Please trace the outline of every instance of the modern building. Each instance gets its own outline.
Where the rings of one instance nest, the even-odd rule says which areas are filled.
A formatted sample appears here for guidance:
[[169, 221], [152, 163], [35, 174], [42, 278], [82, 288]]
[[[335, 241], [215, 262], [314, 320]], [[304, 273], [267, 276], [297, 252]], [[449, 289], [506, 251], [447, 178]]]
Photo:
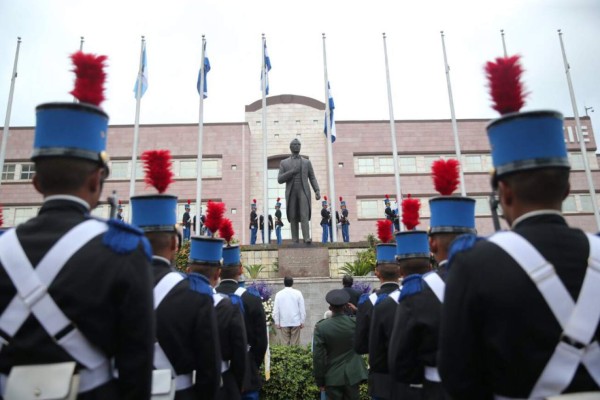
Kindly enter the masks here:
[[[212, 200], [226, 202], [228, 218], [232, 219], [237, 239], [244, 244], [249, 242], [249, 217], [251, 200], [256, 198], [259, 214], [263, 209], [263, 157], [262, 104], [260, 100], [246, 106], [245, 122], [236, 123], [212, 123], [203, 125], [202, 203]], [[337, 139], [333, 145], [333, 158], [336, 196], [345, 198], [350, 215], [350, 241], [364, 240], [368, 234], [376, 232], [376, 220], [384, 217], [384, 198], [387, 193], [393, 201], [396, 193], [389, 121], [336, 121]], [[284, 219], [283, 238], [290, 238], [289, 225], [285, 217], [285, 186], [277, 183], [279, 162], [290, 154], [289, 143], [296, 137], [302, 142], [302, 154], [311, 160], [323, 196], [330, 197], [328, 180], [326, 139], [323, 132], [325, 104], [317, 100], [299, 95], [280, 95], [267, 98], [268, 207], [272, 214], [277, 197], [282, 197]], [[407, 120], [395, 122], [395, 126], [402, 194], [422, 199], [420, 229], [427, 229], [429, 216], [428, 199], [436, 195], [430, 175], [431, 162], [441, 157], [448, 158], [456, 157], [451, 120]], [[31, 184], [35, 166], [29, 160], [32, 150], [34, 127], [17, 127], [11, 128], [0, 188], [0, 202], [3, 206], [4, 226], [14, 226], [34, 216], [43, 200]], [[198, 124], [166, 124], [162, 125], [141, 125], [139, 135], [139, 154], [148, 149], [170, 149], [174, 159], [175, 181], [168, 192], [178, 196], [180, 217], [189, 198], [192, 204], [192, 215], [196, 213], [196, 172]], [[481, 234], [490, 234], [493, 228], [489, 206], [491, 160], [486, 132], [487, 119], [463, 119], [457, 121], [467, 195], [476, 198], [477, 228]], [[129, 187], [132, 170], [136, 171], [136, 194], [153, 193], [145, 186], [141, 162], [132, 167], [133, 125], [114, 125], [109, 128], [108, 151], [112, 161], [111, 173], [104, 190], [105, 197], [115, 190], [125, 209], [125, 219], [129, 217]], [[591, 198], [583, 165], [583, 160], [573, 118], [566, 118], [564, 135], [572, 165], [571, 192], [564, 203], [564, 211], [570, 224], [589, 231], [597, 231], [592, 201], [598, 202], [598, 196]], [[600, 189], [600, 171], [596, 154], [596, 145], [590, 119], [582, 117], [582, 137], [586, 146], [586, 157], [591, 167], [594, 187]], [[321, 202], [313, 199], [312, 236], [318, 241], [321, 235], [320, 218]], [[109, 214], [109, 206], [105, 202], [93, 212], [106, 218]], [[335, 199], [338, 211], [340, 199]]]

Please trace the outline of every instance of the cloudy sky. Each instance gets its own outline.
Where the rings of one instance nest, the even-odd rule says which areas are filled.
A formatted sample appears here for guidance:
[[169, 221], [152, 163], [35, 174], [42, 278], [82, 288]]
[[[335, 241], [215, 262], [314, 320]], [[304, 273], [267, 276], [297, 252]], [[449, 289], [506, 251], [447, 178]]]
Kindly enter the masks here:
[[107, 0], [94, 2], [81, 0], [1, 0], [0, 5], [0, 117], [5, 115], [16, 46], [17, 35], [22, 41], [11, 121], [11, 126], [30, 126], [34, 124], [34, 106], [42, 102], [69, 100], [73, 79], [68, 55], [78, 49], [80, 35], [85, 37], [84, 51], [109, 55], [106, 109], [113, 124], [133, 124], [135, 114], [134, 83], [138, 68], [141, 34], [146, 36], [149, 77], [149, 88], [142, 100], [140, 123], [192, 123], [198, 121], [198, 97], [195, 87], [200, 59], [201, 35], [205, 33], [212, 69], [208, 76], [209, 97], [205, 102], [205, 122], [244, 122], [244, 106], [260, 99], [261, 33], [265, 33], [273, 67], [270, 76], [271, 94], [297, 94], [324, 100], [322, 32], [326, 33], [328, 71], [336, 104], [336, 120], [382, 120], [389, 119], [382, 35], [386, 31], [395, 119], [442, 119], [450, 117], [440, 33], [444, 29], [457, 118], [492, 118], [497, 115], [490, 108], [482, 70], [484, 62], [502, 54], [501, 29], [505, 29], [508, 52], [521, 54], [526, 72], [523, 79], [530, 94], [525, 109], [555, 108], [568, 116], [573, 116], [557, 30], [562, 29], [580, 115], [585, 115], [584, 106], [593, 106], [597, 112], [590, 113], [596, 132], [600, 130], [600, 2], [596, 0], [508, 0], [493, 2], [479, 0], [425, 1], [387, 0], [307, 0], [294, 2], [282, 0], [173, 0], [169, 1]]

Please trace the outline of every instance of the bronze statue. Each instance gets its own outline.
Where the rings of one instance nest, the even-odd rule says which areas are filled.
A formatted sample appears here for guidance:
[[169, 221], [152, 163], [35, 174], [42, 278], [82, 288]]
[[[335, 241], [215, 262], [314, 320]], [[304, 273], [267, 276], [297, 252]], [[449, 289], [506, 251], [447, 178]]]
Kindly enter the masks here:
[[300, 223], [304, 242], [311, 243], [309, 231], [309, 223], [311, 216], [311, 201], [309, 181], [315, 193], [316, 200], [320, 200], [320, 190], [310, 161], [300, 156], [301, 143], [298, 139], [294, 139], [290, 144], [291, 156], [281, 161], [279, 170], [278, 179], [279, 184], [286, 183], [286, 206], [287, 218], [290, 223], [293, 242], [298, 243], [299, 239], [298, 223]]

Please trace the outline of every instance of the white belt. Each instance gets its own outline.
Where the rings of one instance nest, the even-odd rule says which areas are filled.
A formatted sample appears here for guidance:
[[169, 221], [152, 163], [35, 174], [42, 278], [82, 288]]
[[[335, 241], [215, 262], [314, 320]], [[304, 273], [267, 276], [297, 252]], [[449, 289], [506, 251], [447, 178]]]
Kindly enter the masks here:
[[230, 366], [230, 361], [227, 361], [223, 360], [222, 362], [221, 369], [221, 373], [223, 373], [229, 370]]
[[177, 391], [184, 390], [193, 386], [193, 373], [189, 373], [187, 374], [178, 375], [174, 378], [175, 382], [175, 386]]
[[424, 371], [424, 375], [427, 380], [433, 382], [441, 382], [441, 378], [439, 374], [438, 369], [435, 367], [431, 367], [425, 366]]

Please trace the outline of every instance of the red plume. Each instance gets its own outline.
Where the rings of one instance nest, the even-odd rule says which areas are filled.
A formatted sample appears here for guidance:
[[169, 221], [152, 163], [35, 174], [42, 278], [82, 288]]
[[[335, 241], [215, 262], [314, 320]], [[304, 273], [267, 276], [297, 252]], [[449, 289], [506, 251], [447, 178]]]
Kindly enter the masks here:
[[253, 203], [256, 204], [257, 202], [257, 200], [255, 199], [253, 199]]
[[189, 198], [187, 201], [188, 206], [189, 205], [191, 204], [191, 200]]
[[522, 83], [520, 79], [523, 72], [524, 71], [520, 63], [520, 56], [516, 55], [510, 57], [498, 58], [493, 62], [487, 62], [485, 68], [486, 75], [491, 96], [494, 104], [492, 108], [499, 112], [503, 115], [507, 113], [517, 112], [523, 107], [526, 94]]
[[408, 194], [408, 197], [402, 201], [402, 221], [408, 230], [413, 230], [419, 223], [419, 211], [421, 205], [419, 199], [411, 198], [411, 194]]
[[393, 221], [385, 219], [387, 220], [378, 220], [377, 223], [377, 231], [378, 237], [382, 243], [389, 243], [393, 239], [392, 230], [392, 222]]
[[1, 206], [0, 207], [0, 227], [4, 226], [3, 225], [3, 210]]
[[70, 93], [81, 102], [88, 103], [98, 106], [105, 100], [104, 93], [104, 84], [106, 76], [104, 69], [107, 57], [103, 55], [99, 56], [92, 54], [87, 54], [79, 51], [71, 55], [71, 59], [75, 67], [74, 71], [76, 75], [75, 87]]
[[231, 220], [227, 218], [223, 218], [223, 219], [219, 228], [219, 236], [222, 238], [229, 244], [232, 239], [234, 235], [234, 231]]
[[327, 196], [324, 196], [324, 200], [327, 201], [328, 200]]
[[280, 197], [278, 197], [276, 201], [279, 202], [280, 201]]
[[215, 202], [209, 201], [207, 205], [207, 213], [206, 217], [205, 226], [212, 232], [217, 232], [222, 223], [223, 217], [225, 210], [225, 203]]
[[441, 159], [433, 162], [432, 165], [432, 176], [434, 183], [435, 190], [442, 195], [450, 195], [457, 189], [459, 182], [459, 162], [454, 159], [445, 160]]
[[343, 198], [341, 195], [339, 198], [340, 203], [342, 200], [343, 202]]
[[157, 189], [159, 193], [164, 193], [168, 187], [173, 181], [172, 162], [170, 152], [169, 150], [149, 150], [142, 153], [141, 158], [144, 161], [145, 179], [146, 184], [153, 186]]

